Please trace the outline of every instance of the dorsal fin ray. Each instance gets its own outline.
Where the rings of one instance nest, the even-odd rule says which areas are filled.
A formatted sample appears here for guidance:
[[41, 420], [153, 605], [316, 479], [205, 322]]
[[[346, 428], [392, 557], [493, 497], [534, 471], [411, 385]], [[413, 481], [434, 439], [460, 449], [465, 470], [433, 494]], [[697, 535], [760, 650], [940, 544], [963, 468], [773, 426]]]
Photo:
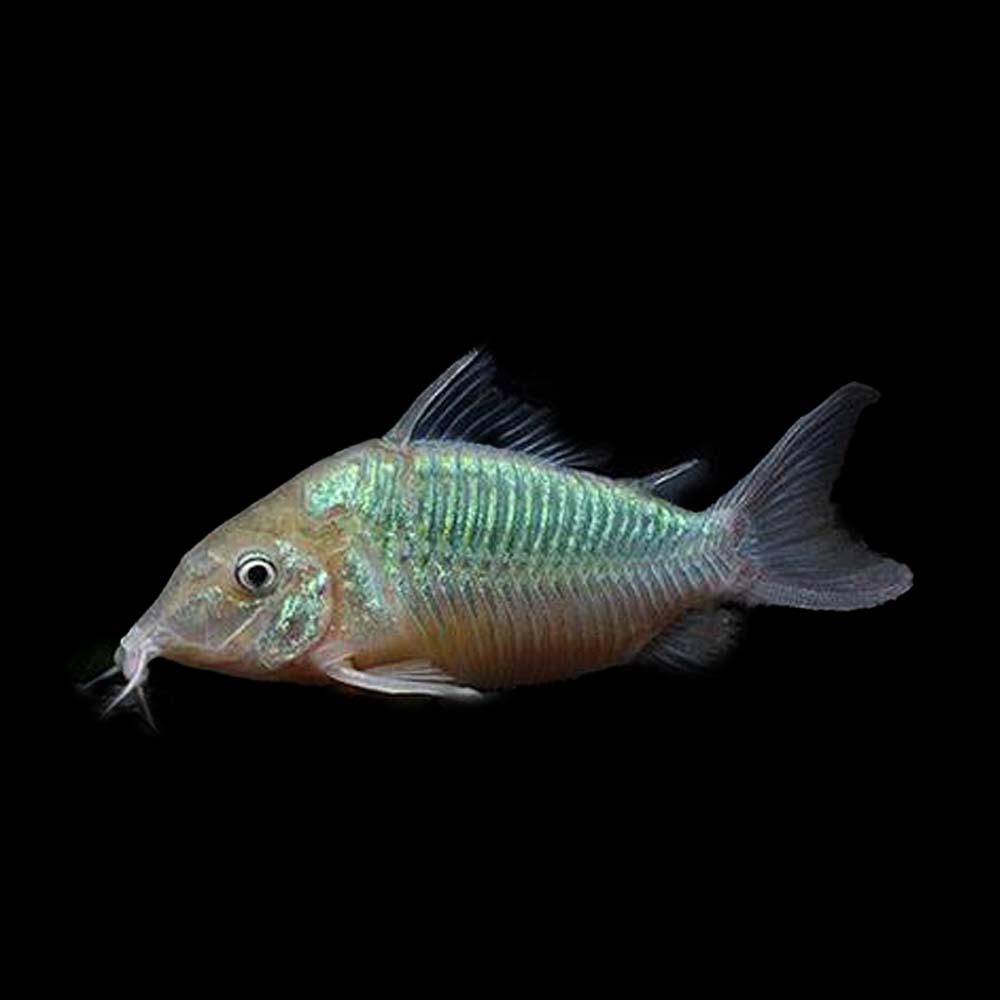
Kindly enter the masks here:
[[420, 395], [384, 439], [399, 445], [428, 440], [462, 440], [514, 450], [557, 464], [584, 466], [594, 466], [602, 460], [604, 454], [596, 449], [582, 447], [568, 440], [556, 427], [551, 412], [533, 405], [503, 389], [496, 382], [496, 364], [491, 354], [483, 348], [476, 348], [455, 362]]

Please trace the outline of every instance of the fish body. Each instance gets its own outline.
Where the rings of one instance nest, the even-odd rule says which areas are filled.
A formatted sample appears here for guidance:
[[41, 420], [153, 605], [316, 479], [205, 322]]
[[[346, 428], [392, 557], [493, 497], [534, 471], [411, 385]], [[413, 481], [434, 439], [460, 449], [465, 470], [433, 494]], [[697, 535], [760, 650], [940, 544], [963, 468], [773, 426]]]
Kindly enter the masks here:
[[472, 351], [426, 390], [389, 434], [322, 460], [214, 532], [185, 556], [158, 600], [123, 639], [116, 660], [128, 683], [115, 702], [142, 691], [149, 660], [158, 654], [185, 664], [261, 679], [346, 684], [381, 692], [470, 697], [482, 691], [561, 679], [642, 658], [689, 670], [716, 661], [734, 639], [734, 605], [762, 603], [843, 610], [876, 605], [908, 590], [912, 578], [906, 566], [872, 553], [837, 527], [828, 499], [859, 412], [878, 395], [866, 386], [847, 385], [792, 428], [752, 473], [705, 511], [688, 511], [669, 499], [670, 484], [693, 463], [639, 480], [614, 480], [577, 467], [584, 457], [555, 433], [547, 416], [497, 389], [489, 356]]
[[683, 510], [634, 486], [518, 454], [472, 444], [432, 442], [397, 447], [373, 441], [305, 476], [302, 510], [305, 518], [339, 520], [347, 543], [333, 574], [341, 583], [340, 614], [336, 632], [358, 667], [417, 660], [431, 661], [463, 684], [488, 689], [553, 679], [628, 661], [685, 608], [708, 599], [725, 584], [724, 535], [708, 517]]

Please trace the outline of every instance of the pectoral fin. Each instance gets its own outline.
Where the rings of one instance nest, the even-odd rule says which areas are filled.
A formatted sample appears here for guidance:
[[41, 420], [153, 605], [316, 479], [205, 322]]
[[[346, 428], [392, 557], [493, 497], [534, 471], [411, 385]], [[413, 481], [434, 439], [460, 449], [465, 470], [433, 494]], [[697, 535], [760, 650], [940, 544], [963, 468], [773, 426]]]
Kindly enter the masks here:
[[402, 695], [422, 695], [455, 700], [478, 700], [485, 697], [481, 691], [460, 684], [452, 677], [429, 661], [411, 660], [388, 664], [360, 671], [352, 666], [349, 660], [337, 660], [321, 668], [333, 680], [358, 688], [383, 694]]

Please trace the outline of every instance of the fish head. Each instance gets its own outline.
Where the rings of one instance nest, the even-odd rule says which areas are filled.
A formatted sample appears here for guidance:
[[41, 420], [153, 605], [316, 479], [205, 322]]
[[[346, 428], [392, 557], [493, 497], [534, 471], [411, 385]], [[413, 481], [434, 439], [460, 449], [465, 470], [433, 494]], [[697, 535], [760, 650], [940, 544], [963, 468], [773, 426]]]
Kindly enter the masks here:
[[250, 511], [250, 516], [237, 518], [221, 527], [184, 556], [156, 601], [121, 641], [115, 660], [127, 679], [141, 685], [149, 661], [158, 655], [185, 665], [252, 677], [267, 677], [321, 641], [333, 617], [330, 577], [321, 559], [309, 550], [308, 544], [259, 523], [261, 519]]

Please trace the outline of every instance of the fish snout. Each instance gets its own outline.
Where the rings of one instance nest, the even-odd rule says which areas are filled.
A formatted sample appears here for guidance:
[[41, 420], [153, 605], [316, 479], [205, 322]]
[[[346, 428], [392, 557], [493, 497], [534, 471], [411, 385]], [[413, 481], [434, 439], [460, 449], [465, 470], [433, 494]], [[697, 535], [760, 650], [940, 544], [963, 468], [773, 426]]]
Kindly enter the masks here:
[[128, 681], [145, 672], [146, 666], [159, 652], [162, 647], [156, 632], [141, 627], [141, 623], [132, 628], [120, 642], [114, 657], [114, 662]]
[[147, 665], [160, 651], [160, 646], [157, 640], [156, 634], [142, 628], [143, 621], [139, 622], [120, 642], [114, 656], [115, 667], [125, 676], [126, 683], [113, 699], [104, 708], [102, 715], [107, 716], [120, 705], [134, 696], [143, 715], [152, 729], [156, 729], [144, 691], [144, 685], [148, 674]]

